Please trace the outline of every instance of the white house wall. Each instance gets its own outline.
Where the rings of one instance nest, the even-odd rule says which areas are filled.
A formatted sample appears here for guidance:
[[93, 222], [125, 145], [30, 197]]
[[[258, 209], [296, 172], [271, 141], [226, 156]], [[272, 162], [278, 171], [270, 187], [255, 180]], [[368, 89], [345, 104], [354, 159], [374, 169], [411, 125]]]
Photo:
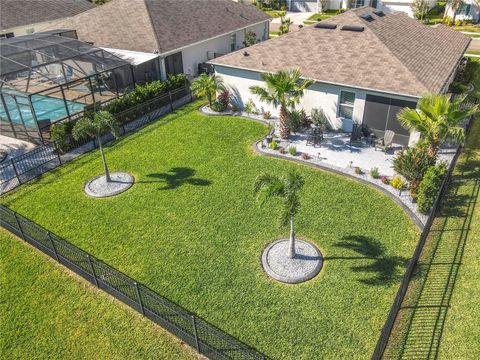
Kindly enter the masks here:
[[[472, 5], [469, 14], [465, 15], [456, 15], [456, 19], [463, 20], [472, 20], [475, 22], [480, 22], [480, 7], [475, 4], [473, 0], [463, 0], [464, 3]], [[446, 7], [446, 11], [445, 15], [451, 18], [453, 18], [454, 12], [452, 8], [451, 7], [450, 3], [447, 3]]]
[[[419, 99], [412, 97], [408, 97], [349, 87], [317, 82], [306, 90], [302, 99], [298, 107], [304, 109], [309, 115], [313, 108], [321, 108], [324, 112], [333, 128], [341, 128], [347, 131], [351, 131], [352, 127], [352, 120], [342, 119], [337, 116], [339, 99], [341, 90], [346, 91], [354, 92], [356, 95], [353, 114], [353, 122], [360, 124], [363, 122], [366, 95], [369, 94], [416, 102]], [[216, 65], [215, 70], [216, 74], [221, 76], [226, 85], [232, 90], [235, 99], [240, 107], [252, 98], [259, 111], [269, 111], [273, 116], [278, 116], [278, 111], [271, 106], [260, 101], [257, 96], [252, 95], [249, 89], [253, 85], [265, 86], [265, 84], [261, 79], [260, 73], [253, 71], [224, 67]]]
[[[184, 48], [177, 51], [169, 52], [170, 53], [182, 52], [182, 57], [184, 73], [190, 76], [194, 76], [198, 75], [198, 64], [206, 62], [208, 60], [207, 53], [214, 54], [212, 53], [226, 54], [231, 52], [231, 34], [236, 33], [236, 46], [235, 50], [243, 48], [246, 32], [251, 31], [255, 32], [258, 38], [262, 41], [268, 39], [268, 34], [269, 22], [267, 21], [262, 23], [219, 37], [190, 46]], [[162, 63], [162, 79], [165, 75], [165, 67]]]

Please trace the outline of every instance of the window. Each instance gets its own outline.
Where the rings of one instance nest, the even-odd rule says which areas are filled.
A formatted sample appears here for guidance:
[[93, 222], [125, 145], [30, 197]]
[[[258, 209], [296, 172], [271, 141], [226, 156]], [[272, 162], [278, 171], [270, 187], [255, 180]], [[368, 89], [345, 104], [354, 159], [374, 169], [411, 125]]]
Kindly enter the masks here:
[[357, 8], [364, 6], [364, 0], [351, 0], [350, 3], [350, 8], [354, 9]]
[[0, 38], [10, 38], [14, 37], [14, 33], [13, 32], [9, 32], [9, 33], [0, 34]]
[[470, 4], [466, 4], [466, 3], [462, 1], [459, 6], [457, 10], [456, 11], [456, 15], [469, 15], [471, 6]]
[[341, 91], [340, 98], [340, 102], [338, 112], [338, 116], [343, 118], [352, 119], [353, 117], [353, 113], [355, 98], [355, 93], [351, 92], [343, 91]]
[[236, 50], [236, 33], [234, 33], [230, 35], [231, 50], [232, 52]]

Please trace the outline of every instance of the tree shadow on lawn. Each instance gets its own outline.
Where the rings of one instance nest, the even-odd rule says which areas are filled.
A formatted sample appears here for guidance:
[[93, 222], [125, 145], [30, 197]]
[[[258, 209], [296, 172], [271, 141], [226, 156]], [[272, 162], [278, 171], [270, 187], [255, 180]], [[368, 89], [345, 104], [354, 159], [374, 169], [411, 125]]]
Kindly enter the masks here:
[[159, 180], [145, 181], [138, 181], [141, 183], [149, 183], [164, 182], [165, 186], [160, 188], [160, 190], [170, 190], [175, 189], [183, 185], [188, 184], [198, 186], [207, 186], [212, 183], [210, 180], [195, 178], [194, 177], [196, 171], [193, 169], [185, 167], [175, 167], [164, 173], [155, 173], [149, 174], [146, 176]]
[[386, 254], [384, 245], [376, 239], [370, 237], [359, 235], [349, 235], [342, 238], [340, 242], [336, 243], [335, 247], [352, 250], [358, 254], [358, 256], [338, 256], [326, 257], [325, 260], [363, 260], [368, 259], [373, 261], [367, 265], [352, 266], [351, 268], [355, 272], [373, 273], [370, 277], [358, 281], [368, 285], [383, 285], [395, 283], [400, 280], [402, 276], [402, 272], [397, 270], [405, 268], [408, 262], [408, 258], [397, 256], [390, 256]]

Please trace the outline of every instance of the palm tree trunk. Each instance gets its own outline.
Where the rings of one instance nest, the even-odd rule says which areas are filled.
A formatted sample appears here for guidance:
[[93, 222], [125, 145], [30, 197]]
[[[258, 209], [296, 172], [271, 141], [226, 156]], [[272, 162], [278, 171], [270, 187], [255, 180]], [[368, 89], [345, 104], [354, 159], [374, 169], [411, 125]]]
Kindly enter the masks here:
[[288, 116], [287, 111], [284, 105], [281, 105], [280, 110], [279, 116], [280, 126], [280, 134], [281, 138], [286, 139], [290, 136], [290, 131], [288, 123]]
[[438, 141], [433, 140], [431, 141], [430, 141], [428, 149], [428, 154], [432, 159], [435, 158], [436, 158], [438, 151], [439, 145]]
[[105, 173], [105, 177], [107, 182], [111, 182], [111, 180], [104, 152], [102, 144], [101, 138], [99, 135], [97, 138], [99, 145], [99, 149], [101, 153], [104, 169]]
[[210, 92], [207, 92], [207, 97], [209, 105], [210, 109], [212, 105], [212, 97]]
[[295, 250], [295, 242], [294, 223], [294, 219], [293, 214], [290, 219], [290, 225], [291, 227], [289, 244], [288, 255], [288, 257], [292, 259], [295, 258], [296, 255]]

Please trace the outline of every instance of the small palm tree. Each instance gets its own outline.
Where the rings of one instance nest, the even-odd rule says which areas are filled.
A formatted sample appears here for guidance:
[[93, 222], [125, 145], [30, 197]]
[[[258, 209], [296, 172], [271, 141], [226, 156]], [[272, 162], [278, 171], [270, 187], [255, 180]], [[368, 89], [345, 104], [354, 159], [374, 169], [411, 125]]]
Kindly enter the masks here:
[[223, 81], [220, 77], [214, 74], [210, 75], [203, 73], [192, 82], [191, 88], [193, 92], [196, 96], [202, 97], [206, 96], [208, 100], [209, 106], [211, 107], [214, 99], [215, 99], [217, 91], [221, 91], [225, 89]]
[[266, 84], [266, 88], [259, 86], [253, 86], [249, 88], [252, 94], [259, 96], [260, 100], [272, 105], [276, 108], [280, 106], [280, 134], [282, 138], [288, 138], [290, 131], [288, 123], [288, 114], [287, 110], [294, 107], [300, 100], [306, 88], [313, 84], [313, 80], [306, 80], [300, 81], [301, 73], [299, 69], [293, 69], [295, 70], [288, 71], [282, 70], [276, 73], [262, 73], [262, 79]]
[[286, 177], [279, 177], [275, 175], [268, 174], [264, 174], [257, 177], [254, 184], [254, 191], [260, 206], [262, 206], [271, 198], [275, 196], [283, 198], [284, 202], [279, 225], [284, 226], [290, 223], [290, 241], [287, 255], [290, 259], [295, 257], [295, 240], [294, 217], [300, 208], [300, 199], [299, 192], [304, 184], [304, 180], [303, 176], [291, 170]]
[[443, 141], [451, 141], [457, 143], [463, 142], [465, 138], [464, 129], [458, 125], [459, 123], [478, 112], [478, 105], [472, 107], [468, 109], [462, 109], [461, 104], [463, 99], [451, 101], [446, 95], [441, 95], [431, 94], [420, 99], [416, 109], [405, 108], [400, 111], [397, 116], [401, 124], [408, 130], [415, 130], [419, 132], [422, 140], [428, 144], [429, 148], [428, 150], [431, 157], [436, 157], [439, 147]]
[[93, 116], [87, 116], [77, 121], [72, 131], [72, 134], [75, 140], [79, 140], [88, 137], [93, 139], [97, 139], [104, 167], [106, 181], [110, 182], [111, 180], [106, 161], [101, 139], [102, 134], [110, 130], [116, 139], [119, 135], [119, 127], [117, 122], [113, 115], [106, 111], [98, 111], [93, 114]]

